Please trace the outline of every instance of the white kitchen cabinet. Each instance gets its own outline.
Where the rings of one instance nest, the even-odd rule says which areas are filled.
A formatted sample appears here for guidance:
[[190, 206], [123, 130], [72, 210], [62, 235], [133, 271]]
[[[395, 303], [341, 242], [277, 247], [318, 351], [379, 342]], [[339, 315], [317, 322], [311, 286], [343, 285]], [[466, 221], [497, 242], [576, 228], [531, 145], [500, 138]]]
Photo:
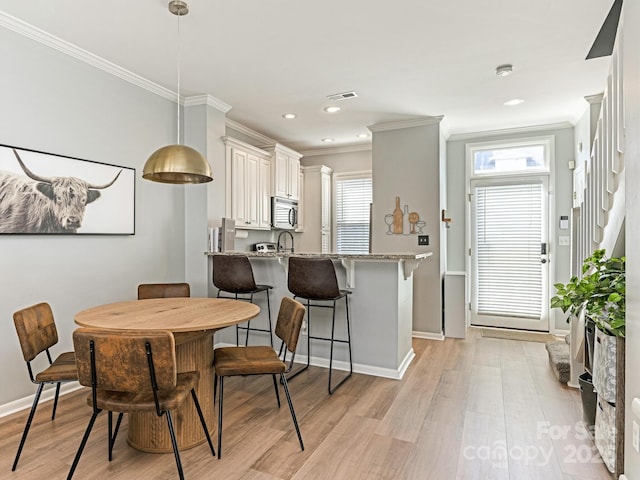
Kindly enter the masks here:
[[299, 200], [300, 162], [301, 154], [280, 144], [276, 143], [262, 147], [272, 155], [272, 191], [274, 196], [278, 196], [295, 200]]
[[326, 166], [310, 166], [304, 168], [304, 198], [302, 202], [304, 213], [304, 233], [300, 236], [299, 245], [299, 251], [318, 253], [331, 253], [333, 244], [332, 237], [332, 169]]
[[271, 155], [267, 152], [245, 143], [231, 137], [221, 137], [226, 146], [226, 217], [235, 220], [237, 229], [270, 229], [271, 167]]
[[296, 232], [304, 232], [304, 221], [305, 217], [304, 212], [305, 197], [304, 192], [304, 167], [300, 167], [299, 180], [299, 191], [298, 212], [297, 225]]

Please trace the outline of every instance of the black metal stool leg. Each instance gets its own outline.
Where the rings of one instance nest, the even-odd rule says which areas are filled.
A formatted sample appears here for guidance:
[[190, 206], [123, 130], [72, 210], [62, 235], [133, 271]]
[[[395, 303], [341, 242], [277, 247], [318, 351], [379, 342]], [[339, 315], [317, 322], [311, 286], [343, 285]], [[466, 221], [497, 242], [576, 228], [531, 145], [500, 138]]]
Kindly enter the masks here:
[[339, 387], [349, 378], [350, 378], [353, 372], [351, 349], [350, 326], [348, 304], [348, 297], [345, 295], [346, 309], [347, 335], [347, 341], [344, 343], [348, 343], [349, 363], [350, 367], [348, 375], [338, 382], [335, 386], [331, 386], [332, 371], [333, 351], [334, 341], [344, 341], [338, 340], [334, 340], [336, 302], [334, 299], [333, 306], [332, 331], [331, 336], [330, 356], [328, 390], [329, 394], [333, 394], [336, 390]]
[[310, 364], [310, 341], [311, 337], [310, 332], [310, 301], [307, 299], [306, 313], [307, 317], [307, 364], [293, 373], [288, 376], [287, 379], [290, 380], [294, 378], [301, 373], [309, 368]]
[[280, 374], [281, 376], [281, 382], [283, 386], [288, 403], [291, 414], [294, 424], [301, 448], [302, 451], [304, 451], [304, 446], [299, 427], [293, 406], [291, 398], [289, 392], [287, 383], [286, 378], [284, 374]]

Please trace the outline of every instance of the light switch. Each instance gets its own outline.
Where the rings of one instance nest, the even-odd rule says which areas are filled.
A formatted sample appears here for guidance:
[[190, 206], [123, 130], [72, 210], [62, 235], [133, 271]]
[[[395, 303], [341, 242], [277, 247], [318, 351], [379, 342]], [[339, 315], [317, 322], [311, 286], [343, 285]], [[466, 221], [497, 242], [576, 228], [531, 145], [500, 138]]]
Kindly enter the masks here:
[[570, 237], [568, 236], [559, 236], [559, 246], [569, 246], [570, 244]]

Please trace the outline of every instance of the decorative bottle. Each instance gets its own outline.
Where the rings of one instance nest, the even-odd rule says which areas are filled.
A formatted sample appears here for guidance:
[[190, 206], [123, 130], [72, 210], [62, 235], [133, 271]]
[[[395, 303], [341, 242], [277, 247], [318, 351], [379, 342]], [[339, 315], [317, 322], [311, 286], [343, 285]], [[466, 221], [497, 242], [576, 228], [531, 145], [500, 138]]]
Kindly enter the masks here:
[[396, 206], [393, 212], [393, 234], [403, 234], [403, 213], [400, 207], [400, 197], [395, 197]]
[[408, 205], [404, 204], [403, 225], [403, 231], [402, 233], [406, 235], [410, 234], [411, 229], [409, 219], [409, 214]]

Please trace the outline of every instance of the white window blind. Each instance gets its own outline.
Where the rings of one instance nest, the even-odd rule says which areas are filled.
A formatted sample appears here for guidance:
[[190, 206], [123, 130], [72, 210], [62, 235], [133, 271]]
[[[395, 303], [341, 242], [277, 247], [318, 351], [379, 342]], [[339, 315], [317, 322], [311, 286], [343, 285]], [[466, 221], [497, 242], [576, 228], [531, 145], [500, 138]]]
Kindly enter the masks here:
[[335, 191], [336, 217], [336, 249], [337, 253], [358, 254], [369, 252], [370, 207], [372, 200], [372, 180], [369, 173], [365, 176], [352, 176], [340, 178], [336, 176]]
[[541, 256], [542, 220], [542, 184], [517, 184], [515, 185], [501, 185], [479, 186], [475, 188], [476, 218], [476, 247], [477, 276], [476, 289], [478, 314], [539, 319], [542, 313], [542, 279]]

